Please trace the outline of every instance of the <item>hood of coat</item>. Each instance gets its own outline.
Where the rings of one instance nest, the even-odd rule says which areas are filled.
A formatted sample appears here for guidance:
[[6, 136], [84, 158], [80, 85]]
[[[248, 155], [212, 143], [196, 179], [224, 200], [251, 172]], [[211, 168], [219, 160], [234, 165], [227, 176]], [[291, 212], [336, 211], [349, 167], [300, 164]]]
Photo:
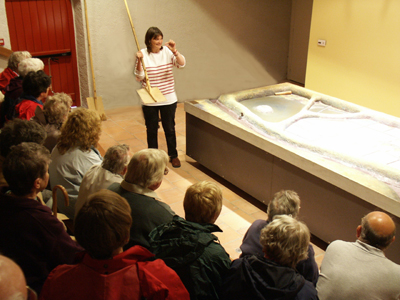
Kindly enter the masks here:
[[223, 232], [216, 224], [201, 224], [187, 221], [179, 216], [174, 216], [173, 221], [169, 223], [161, 225], [154, 229], [150, 234], [151, 251], [156, 254], [157, 257], [162, 259], [172, 268], [175, 266], [187, 265], [196, 260], [203, 253], [205, 248], [211, 243], [215, 242], [219, 243], [217, 237], [211, 232]]

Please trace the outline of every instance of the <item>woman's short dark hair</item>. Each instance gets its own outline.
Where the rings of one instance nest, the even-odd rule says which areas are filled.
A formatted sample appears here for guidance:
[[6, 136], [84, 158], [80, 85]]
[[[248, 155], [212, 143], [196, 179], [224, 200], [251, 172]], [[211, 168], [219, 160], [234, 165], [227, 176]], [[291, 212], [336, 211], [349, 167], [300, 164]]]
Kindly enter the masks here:
[[47, 91], [51, 84], [51, 78], [42, 70], [40, 70], [35, 72], [33, 71], [30, 72], [24, 77], [22, 85], [23, 87], [23, 92], [28, 95], [34, 96], [36, 98], [40, 96], [40, 94]]
[[89, 254], [93, 259], [110, 259], [114, 251], [123, 246], [128, 242], [130, 235], [130, 229], [132, 222], [131, 209], [125, 198], [112, 191], [103, 189], [89, 196], [88, 200], [79, 211], [75, 219], [74, 227], [75, 237], [78, 242]]
[[[156, 38], [161, 35], [163, 38], [163, 34], [159, 28], [155, 27], [150, 27], [147, 31], [145, 37], [145, 42], [147, 49], [148, 53], [151, 53], [151, 40], [154, 38]], [[162, 49], [164, 47], [161, 47], [161, 51]]]
[[5, 159], [3, 165], [3, 173], [4, 177], [7, 182], [12, 193], [18, 196], [24, 196], [29, 194], [32, 190], [34, 183], [37, 178], [44, 178], [47, 171], [49, 163], [51, 162], [49, 150], [43, 146], [32, 142], [24, 142], [20, 144], [12, 147], [10, 152]]

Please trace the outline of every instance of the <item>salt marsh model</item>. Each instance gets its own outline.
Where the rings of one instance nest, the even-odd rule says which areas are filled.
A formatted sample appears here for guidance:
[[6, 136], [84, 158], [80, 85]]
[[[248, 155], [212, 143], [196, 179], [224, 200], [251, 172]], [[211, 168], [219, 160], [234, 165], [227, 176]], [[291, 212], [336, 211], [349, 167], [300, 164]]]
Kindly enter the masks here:
[[[215, 100], [198, 100], [185, 103], [185, 109], [187, 113], [187, 154], [259, 200], [266, 203], [271, 199], [273, 193], [282, 188], [297, 190], [302, 198], [302, 213], [314, 234], [328, 242], [334, 239], [354, 236], [343, 232], [357, 226], [362, 215], [378, 207], [400, 217], [400, 119], [341, 100], [308, 90], [288, 83], [271, 86], [224, 95]], [[337, 223], [341, 223], [344, 228], [336, 230]]]

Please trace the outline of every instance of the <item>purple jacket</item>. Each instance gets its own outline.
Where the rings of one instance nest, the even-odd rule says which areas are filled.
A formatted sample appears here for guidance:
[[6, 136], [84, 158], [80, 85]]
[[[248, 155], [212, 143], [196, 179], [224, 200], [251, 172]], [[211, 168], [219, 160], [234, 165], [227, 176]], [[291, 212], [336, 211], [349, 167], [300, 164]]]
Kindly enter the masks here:
[[73, 264], [76, 253], [84, 250], [77, 243], [72, 240], [65, 230], [61, 222], [54, 216], [49, 208], [34, 200], [26, 198], [15, 198], [7, 194], [8, 187], [3, 187], [0, 191], [0, 252], [4, 255], [12, 259], [20, 266], [24, 273], [27, 281], [27, 285], [39, 292], [50, 271], [60, 264]]

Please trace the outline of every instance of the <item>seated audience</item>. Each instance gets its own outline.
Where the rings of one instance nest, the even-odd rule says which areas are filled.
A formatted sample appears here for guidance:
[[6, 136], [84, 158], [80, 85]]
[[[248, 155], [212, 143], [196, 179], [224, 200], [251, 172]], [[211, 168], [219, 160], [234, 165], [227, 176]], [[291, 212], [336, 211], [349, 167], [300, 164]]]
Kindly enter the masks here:
[[130, 232], [130, 240], [124, 248], [125, 250], [134, 245], [140, 245], [148, 249], [150, 248], [149, 239], [149, 233], [159, 225], [172, 221], [174, 213], [171, 209], [169, 205], [159, 200], [155, 190], [161, 185], [164, 175], [168, 173], [167, 162], [168, 164], [168, 156], [163, 150], [153, 149], [145, 149], [135, 153], [130, 161], [125, 178], [121, 183], [114, 183], [108, 189], [117, 193], [126, 199], [130, 205], [133, 222]]
[[50, 271], [60, 264], [72, 263], [76, 253], [83, 250], [70, 237], [66, 232], [63, 225], [47, 206], [41, 204], [37, 199], [37, 194], [46, 187], [49, 179], [48, 166], [50, 159], [49, 151], [44, 146], [34, 143], [21, 143], [11, 149], [3, 164], [3, 173], [9, 186], [1, 188], [0, 195], [0, 252], [12, 259], [20, 266], [24, 273], [28, 285], [38, 293]]
[[316, 289], [312, 283], [304, 279], [304, 277], [295, 270], [297, 263], [301, 260], [306, 258], [310, 240], [310, 233], [306, 225], [287, 215], [278, 215], [266, 226], [261, 230], [260, 241], [265, 256], [253, 255], [248, 255], [233, 261], [232, 265], [224, 281], [221, 295], [221, 299], [225, 299], [246, 300], [250, 299], [259, 300], [292, 299], [297, 300], [311, 300], [318, 299]]
[[[242, 244], [240, 248], [242, 251], [241, 257], [248, 255], [263, 255], [262, 245], [260, 243], [260, 233], [263, 228], [271, 222], [276, 215], [289, 215], [296, 219], [300, 209], [300, 198], [296, 192], [289, 190], [283, 190], [276, 193], [268, 205], [267, 212], [268, 216], [268, 220], [256, 220], [250, 227], [244, 236]], [[315, 260], [315, 254], [311, 243], [308, 247], [308, 255], [306, 259], [300, 261], [296, 266], [296, 270], [308, 280], [312, 282], [316, 285], [319, 273], [317, 264]]]
[[24, 78], [29, 72], [34, 71], [43, 70], [44, 66], [43, 62], [39, 59], [35, 58], [27, 58], [20, 62], [18, 66], [18, 70], [19, 76], [11, 79], [5, 90], [4, 100], [1, 106], [0, 113], [0, 127], [3, 127], [6, 122], [15, 118], [16, 114], [15, 108], [18, 99], [21, 95], [23, 91], [22, 83]]
[[65, 123], [61, 128], [61, 133], [58, 144], [52, 151], [51, 158], [52, 159], [49, 170], [50, 176], [50, 184], [52, 188], [57, 185], [62, 185], [66, 190], [69, 196], [69, 206], [66, 207], [64, 201], [58, 201], [58, 211], [66, 215], [68, 218], [73, 219], [75, 214], [75, 207], [81, 182], [86, 172], [94, 165], [101, 164], [102, 158], [99, 152], [96, 148], [100, 138], [101, 128], [101, 121], [99, 116], [96, 112], [83, 108], [78, 108], [70, 113]]
[[112, 146], [108, 149], [101, 165], [93, 165], [86, 173], [83, 178], [81, 183], [77, 200], [75, 207], [75, 217], [90, 195], [101, 190], [109, 187], [113, 182], [121, 183], [127, 171], [127, 167], [130, 160], [129, 146], [125, 144]]
[[60, 131], [61, 127], [66, 120], [71, 109], [71, 106], [73, 102], [70, 96], [64, 93], [57, 93], [52, 96], [47, 97], [45, 104], [44, 102], [43, 110], [37, 105], [35, 112], [35, 116], [31, 119], [40, 124], [45, 128], [47, 135], [44, 145], [51, 152], [56, 145], [59, 137], [61, 133]]
[[46, 98], [50, 90], [51, 79], [44, 71], [40, 70], [36, 72], [30, 72], [24, 77], [23, 82], [23, 92], [20, 97], [17, 101], [15, 108], [17, 118], [29, 120], [35, 115], [36, 106], [43, 108], [43, 102]]
[[134, 246], [123, 252], [123, 247], [129, 240], [132, 218], [130, 212], [130, 207], [124, 198], [109, 190], [102, 190], [91, 195], [80, 210], [75, 220], [75, 230], [77, 240], [87, 252], [80, 256], [76, 265], [63, 265], [58, 267], [51, 272], [43, 288], [40, 299], [64, 299], [85, 300], [106, 299], [110, 300], [137, 299], [189, 299], [188, 293], [177, 275], [172, 269], [168, 268], [161, 259], [151, 260], [155, 256], [142, 246]]
[[159, 226], [150, 233], [151, 243], [151, 249], [157, 258], [163, 259], [167, 265], [176, 271], [189, 292], [191, 300], [198, 299], [219, 299], [219, 291], [222, 284], [222, 277], [226, 274], [230, 267], [231, 263], [229, 256], [219, 242], [217, 237], [211, 232], [222, 232], [221, 228], [214, 224], [220, 213], [222, 208], [222, 191], [215, 183], [204, 181], [193, 184], [187, 189], [184, 200], [185, 219], [175, 215], [172, 222], [165, 224]]
[[348, 300], [363, 299], [383, 299], [387, 300], [392, 299], [400, 299], [400, 265], [396, 264], [385, 257], [384, 252], [395, 239], [395, 233], [396, 229], [395, 224], [391, 218], [386, 214], [377, 210], [368, 214], [362, 218], [361, 223], [357, 228], [356, 233], [357, 238], [356, 242], [347, 242], [338, 240], [333, 242], [328, 246], [321, 265], [321, 271], [317, 286], [318, 294], [321, 300], [334, 299], [344, 299]]
[[28, 292], [24, 275], [21, 269], [15, 262], [8, 258], [0, 254], [0, 299], [5, 300], [24, 300], [28, 299]]
[[0, 90], [4, 95], [5, 93], [5, 89], [8, 84], [9, 84], [10, 80], [18, 76], [18, 66], [20, 62], [27, 58], [32, 58], [31, 54], [27, 51], [16, 51], [11, 54], [8, 59], [8, 63], [7, 68], [3, 70], [0, 74]]
[[2, 168], [5, 157], [9, 154], [11, 146], [17, 145], [23, 142], [32, 142], [40, 144], [44, 144], [43, 143], [46, 137], [46, 134], [44, 130], [39, 124], [25, 120], [17, 119], [9, 122], [1, 129], [0, 134], [0, 187], [8, 185], [4, 178]]

